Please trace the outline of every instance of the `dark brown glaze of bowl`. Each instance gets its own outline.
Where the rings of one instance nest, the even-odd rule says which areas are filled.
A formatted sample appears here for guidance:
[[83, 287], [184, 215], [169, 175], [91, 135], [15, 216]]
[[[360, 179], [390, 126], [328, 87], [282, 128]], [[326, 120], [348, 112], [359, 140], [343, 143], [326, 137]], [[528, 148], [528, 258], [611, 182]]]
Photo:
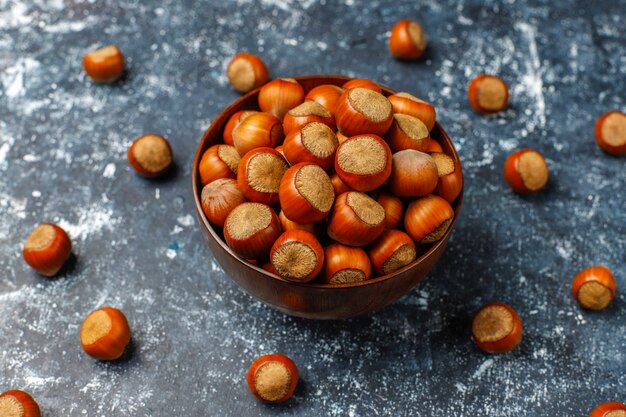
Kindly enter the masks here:
[[[400, 298], [417, 285], [437, 262], [445, 249], [459, 215], [463, 194], [463, 190], [454, 203], [455, 216], [452, 223], [441, 240], [428, 247], [413, 263], [391, 274], [358, 283], [339, 285], [289, 282], [271, 274], [259, 267], [252, 265], [236, 255], [221, 238], [220, 231], [216, 231], [210, 224], [202, 211], [200, 199], [201, 185], [198, 168], [202, 153], [211, 146], [222, 141], [222, 131], [230, 116], [240, 110], [257, 110], [258, 88], [238, 99], [218, 115], [202, 137], [196, 152], [192, 168], [192, 189], [197, 213], [201, 229], [216, 259], [230, 278], [249, 294], [275, 309], [290, 315], [318, 319], [339, 319], [365, 314], [384, 307]], [[307, 92], [317, 86], [324, 84], [342, 85], [351, 78], [333, 75], [294, 77]], [[458, 155], [449, 137], [437, 122], [431, 132], [431, 136], [441, 144], [445, 153], [451, 156], [461, 166]], [[385, 96], [393, 95], [395, 91], [382, 86]]]

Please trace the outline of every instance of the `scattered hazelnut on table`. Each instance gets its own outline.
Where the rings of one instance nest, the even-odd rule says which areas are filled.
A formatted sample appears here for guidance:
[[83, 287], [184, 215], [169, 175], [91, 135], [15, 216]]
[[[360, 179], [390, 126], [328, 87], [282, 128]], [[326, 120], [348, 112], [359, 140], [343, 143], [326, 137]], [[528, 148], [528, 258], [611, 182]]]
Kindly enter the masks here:
[[34, 270], [43, 275], [50, 277], [56, 275], [71, 255], [71, 242], [66, 232], [58, 226], [53, 224], [41, 224], [35, 229], [27, 239], [23, 248], [23, 256], [25, 260]]
[[492, 75], [482, 74], [472, 80], [469, 85], [468, 92], [468, 96], [470, 103], [474, 110], [480, 113], [493, 113], [502, 111], [507, 107], [509, 98], [509, 90], [507, 85], [500, 77]]
[[389, 42], [389, 50], [394, 57], [399, 59], [410, 60], [416, 59], [422, 56], [428, 45], [427, 37], [423, 28], [416, 20], [404, 19], [396, 23], [391, 30]]
[[589, 417], [626, 417], [626, 404], [618, 402], [607, 402], [597, 406], [589, 415]]
[[110, 45], [88, 53], [83, 57], [83, 67], [90, 78], [97, 83], [112, 83], [121, 77], [124, 72], [124, 57], [118, 47], [114, 45]]
[[249, 388], [253, 395], [263, 401], [271, 403], [281, 403], [287, 401], [292, 395], [297, 385], [299, 377], [298, 370], [294, 362], [287, 356], [280, 354], [263, 355], [255, 360], [250, 367], [246, 377]]
[[616, 282], [611, 272], [607, 267], [601, 266], [593, 266], [583, 270], [576, 275], [572, 283], [572, 293], [574, 297], [583, 308], [594, 310], [601, 310], [607, 307], [615, 297], [617, 289]]
[[165, 173], [171, 166], [173, 162], [172, 150], [168, 141], [160, 135], [148, 133], [141, 136], [134, 140], [128, 150], [128, 159], [131, 166], [141, 175], [148, 178], [156, 177]]
[[516, 348], [520, 342], [522, 337], [522, 323], [520, 318], [514, 309], [506, 304], [494, 302], [484, 305], [476, 314], [472, 323], [472, 336], [477, 346], [482, 350], [488, 353], [500, 353], [509, 352]]
[[40, 408], [31, 395], [23, 391], [17, 390], [11, 390], [0, 394], [0, 416], [5, 417], [40, 417]]
[[234, 56], [227, 67], [227, 76], [232, 87], [239, 92], [246, 93], [256, 88], [261, 86], [267, 82], [269, 78], [269, 72], [266, 65], [261, 58], [254, 54], [242, 52]]
[[605, 152], [615, 155], [622, 155], [626, 154], [626, 114], [618, 111], [610, 111], [601, 116], [597, 121], [595, 125], [595, 135], [598, 146]]
[[516, 192], [523, 195], [531, 194], [540, 191], [547, 185], [549, 177], [549, 170], [544, 157], [538, 151], [531, 149], [521, 149], [510, 154], [506, 159], [503, 172], [505, 179], [511, 188]]
[[110, 307], [105, 307], [94, 311], [87, 316], [82, 323], [80, 334], [81, 343], [84, 350], [88, 355], [100, 360], [115, 360], [121, 357], [130, 341], [131, 337], [131, 331], [127, 320], [125, 316], [120, 310]]

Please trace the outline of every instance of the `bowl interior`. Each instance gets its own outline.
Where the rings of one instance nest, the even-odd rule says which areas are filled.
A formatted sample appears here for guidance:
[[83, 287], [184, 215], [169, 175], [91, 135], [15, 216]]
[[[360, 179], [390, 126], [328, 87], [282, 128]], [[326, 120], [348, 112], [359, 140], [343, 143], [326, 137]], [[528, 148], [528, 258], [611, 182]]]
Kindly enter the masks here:
[[[205, 132], [198, 146], [194, 159], [192, 169], [192, 187], [196, 209], [201, 223], [201, 227], [205, 228], [213, 239], [215, 239], [224, 250], [246, 267], [271, 278], [292, 286], [293, 282], [284, 280], [248, 262], [233, 252], [224, 241], [221, 231], [214, 228], [205, 216], [201, 207], [200, 195], [202, 188], [198, 169], [201, 157], [209, 147], [222, 142], [222, 132], [229, 118], [236, 112], [242, 110], [258, 110], [258, 94], [260, 89], [256, 89], [244, 95], [235, 101], [216, 117], [212, 124]], [[295, 284], [302, 287], [319, 288], [344, 288], [368, 286], [390, 279], [412, 268], [426, 259], [446, 243], [458, 218], [463, 197], [463, 189], [452, 205], [455, 213], [452, 223], [440, 240], [428, 246], [415, 261], [394, 273], [355, 283], [339, 284], [323, 284], [312, 282]], [[352, 78], [336, 75], [314, 75], [294, 77], [304, 88], [305, 93], [318, 85], [329, 84], [340, 86]], [[450, 138], [440, 125], [436, 123], [431, 132], [431, 137], [440, 143], [445, 153], [453, 158], [462, 171], [462, 166], [457, 153]], [[384, 96], [395, 94], [395, 90], [382, 86]]]

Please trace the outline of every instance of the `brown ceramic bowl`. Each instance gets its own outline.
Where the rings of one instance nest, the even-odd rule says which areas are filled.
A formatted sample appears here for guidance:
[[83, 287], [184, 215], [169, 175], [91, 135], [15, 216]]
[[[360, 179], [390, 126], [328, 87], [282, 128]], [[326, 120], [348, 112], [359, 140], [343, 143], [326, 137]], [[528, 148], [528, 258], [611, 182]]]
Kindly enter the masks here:
[[[275, 309], [294, 316], [319, 319], [338, 319], [360, 315], [382, 308], [395, 301], [416, 286], [436, 263], [444, 251], [459, 215], [463, 192], [459, 196], [453, 205], [455, 215], [452, 223], [442, 239], [432, 245], [411, 264], [397, 272], [362, 282], [342, 285], [332, 285], [312, 283], [294, 283], [279, 278], [247, 262], [234, 253], [222, 239], [221, 230], [214, 228], [206, 218], [201, 207], [200, 194], [202, 188], [198, 171], [198, 166], [204, 151], [214, 144], [222, 142], [222, 131], [230, 116], [239, 110], [252, 109], [258, 110], [257, 99], [259, 90], [257, 89], [241, 97], [218, 115], [202, 137], [196, 152], [192, 169], [192, 186], [196, 210], [201, 229], [215, 257], [229, 277], [249, 294]], [[351, 78], [333, 75], [294, 77], [307, 92], [318, 85], [327, 84], [341, 85]], [[430, 135], [441, 144], [445, 153], [453, 157], [460, 167], [460, 162], [451, 140], [437, 122]], [[393, 90], [382, 87], [385, 95], [395, 94]]]

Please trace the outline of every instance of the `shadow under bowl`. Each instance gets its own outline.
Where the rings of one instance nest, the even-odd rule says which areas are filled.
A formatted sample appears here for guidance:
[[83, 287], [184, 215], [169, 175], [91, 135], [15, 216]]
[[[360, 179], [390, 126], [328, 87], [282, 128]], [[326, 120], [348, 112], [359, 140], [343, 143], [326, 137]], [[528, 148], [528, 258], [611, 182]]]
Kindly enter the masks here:
[[[237, 255], [229, 248], [221, 236], [221, 231], [214, 228], [207, 219], [202, 210], [200, 196], [202, 185], [200, 180], [198, 167], [203, 154], [209, 147], [222, 142], [222, 132], [229, 118], [238, 110], [259, 110], [257, 105], [259, 88], [246, 94], [234, 102], [215, 118], [212, 124], [205, 132], [197, 148], [192, 167], [192, 187], [196, 211], [201, 229], [213, 254], [228, 276], [244, 290], [270, 307], [290, 315], [306, 318], [321, 319], [340, 319], [365, 314], [384, 307], [395, 301], [415, 287], [438, 261], [446, 247], [459, 215], [463, 194], [463, 190], [452, 205], [455, 212], [454, 219], [442, 239], [428, 247], [413, 263], [393, 273], [362, 282], [336, 285], [290, 282], [273, 275], [259, 267], [253, 265]], [[295, 76], [306, 92], [319, 85], [331, 84], [340, 86], [352, 78], [337, 75]], [[431, 132], [431, 137], [441, 144], [445, 153], [451, 156], [460, 168], [461, 164], [451, 139], [437, 122]], [[382, 86], [385, 96], [391, 95], [397, 92]]]

